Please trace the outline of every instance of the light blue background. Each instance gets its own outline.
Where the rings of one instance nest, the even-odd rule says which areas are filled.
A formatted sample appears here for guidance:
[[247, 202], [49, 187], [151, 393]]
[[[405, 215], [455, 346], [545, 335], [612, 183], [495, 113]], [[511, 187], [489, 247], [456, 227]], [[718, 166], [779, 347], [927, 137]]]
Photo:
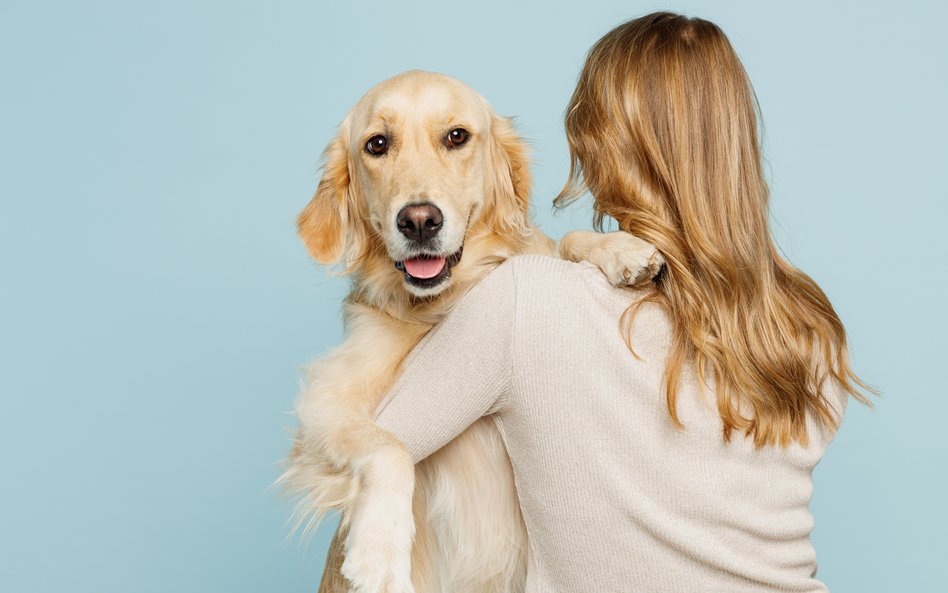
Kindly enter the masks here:
[[287, 449], [300, 366], [340, 341], [339, 304], [347, 285], [311, 264], [295, 235], [294, 218], [316, 187], [318, 156], [347, 109], [372, 84], [408, 68], [424, 68], [454, 74], [483, 93], [500, 113], [518, 116], [520, 130], [533, 144], [536, 217], [552, 236], [590, 223], [584, 208], [554, 217], [548, 204], [567, 176], [562, 114], [587, 48], [614, 24], [661, 7], [713, 19], [726, 30], [750, 72], [763, 108], [776, 233], [785, 252], [827, 290], [849, 328], [857, 370], [886, 393], [873, 413], [854, 405], [816, 476], [814, 537], [823, 578], [835, 592], [945, 591], [948, 473], [946, 359], [946, 282], [948, 50], [944, 28], [948, 11], [938, 2], [729, 2], [725, 4], [618, 2], [319, 3], [209, 2], [75, 3], [1, 1], [0, 12], [0, 590], [6, 592], [255, 592], [315, 590], [332, 525], [325, 525], [308, 546], [287, 533], [288, 506], [270, 486]]

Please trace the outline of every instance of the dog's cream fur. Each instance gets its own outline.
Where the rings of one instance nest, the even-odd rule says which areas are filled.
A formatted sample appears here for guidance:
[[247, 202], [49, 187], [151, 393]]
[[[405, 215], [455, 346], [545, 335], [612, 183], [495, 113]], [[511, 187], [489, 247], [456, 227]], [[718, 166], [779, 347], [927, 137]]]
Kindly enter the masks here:
[[[532, 225], [529, 216], [530, 169], [524, 144], [506, 119], [495, 115], [483, 97], [453, 78], [414, 70], [383, 82], [369, 91], [348, 114], [327, 150], [327, 164], [315, 195], [300, 217], [298, 231], [313, 257], [324, 264], [344, 260], [354, 285], [345, 305], [347, 340], [326, 358], [312, 365], [298, 404], [299, 428], [282, 482], [300, 497], [300, 520], [309, 525], [331, 508], [343, 513], [320, 589], [324, 592], [402, 593], [407, 592], [493, 593], [520, 591], [524, 582], [526, 539], [506, 450], [489, 418], [478, 421], [451, 443], [415, 467], [402, 443], [371, 421], [374, 410], [399, 373], [403, 359], [427, 331], [446, 314], [465, 291], [505, 258], [524, 253], [555, 254], [555, 244]], [[395, 215], [404, 205], [420, 201], [435, 203], [445, 215], [438, 245], [446, 256], [463, 247], [463, 256], [444, 283], [423, 289], [410, 285], [392, 263], [411, 256], [411, 245], [396, 230]], [[570, 233], [560, 247], [565, 258], [588, 259], [601, 267], [616, 285], [651, 279], [663, 262], [652, 246], [628, 234]], [[389, 138], [389, 152], [380, 157], [366, 153], [366, 140], [379, 133]], [[467, 143], [455, 149], [445, 146], [445, 135], [458, 127], [471, 133]]]

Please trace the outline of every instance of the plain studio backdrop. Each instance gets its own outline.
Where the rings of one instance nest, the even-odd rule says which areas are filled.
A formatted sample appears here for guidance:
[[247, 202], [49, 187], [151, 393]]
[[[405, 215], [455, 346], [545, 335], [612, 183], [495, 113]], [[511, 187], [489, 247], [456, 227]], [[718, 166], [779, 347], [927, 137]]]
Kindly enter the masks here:
[[348, 283], [311, 262], [295, 234], [295, 218], [317, 186], [319, 155], [351, 105], [373, 84], [409, 68], [451, 73], [480, 91], [501, 114], [513, 115], [534, 149], [534, 216], [552, 237], [592, 224], [588, 203], [554, 216], [550, 203], [566, 178], [568, 160], [561, 118], [586, 51], [597, 38], [622, 21], [663, 8], [712, 19], [724, 29], [747, 67], [762, 107], [774, 230], [783, 252], [824, 287], [849, 329], [857, 372], [884, 392], [873, 412], [852, 404], [839, 435], [815, 473], [814, 538], [822, 578], [835, 592], [945, 592], [948, 519], [948, 389], [945, 379], [948, 294], [946, 279], [948, 52], [943, 4], [912, 2], [668, 2], [426, 2], [54, 2], [1, 0], [0, 5], [0, 545], [0, 591], [94, 593], [315, 591], [335, 521], [326, 522], [311, 541], [301, 541], [288, 529], [289, 504], [271, 487], [289, 444], [301, 366], [341, 341], [340, 304]]

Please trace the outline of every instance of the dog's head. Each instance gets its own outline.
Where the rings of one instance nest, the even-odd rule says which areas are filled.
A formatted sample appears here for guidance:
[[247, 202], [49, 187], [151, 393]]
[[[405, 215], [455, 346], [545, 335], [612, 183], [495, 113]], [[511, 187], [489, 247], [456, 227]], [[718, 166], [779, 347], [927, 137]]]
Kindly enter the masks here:
[[337, 136], [327, 148], [324, 172], [314, 196], [299, 218], [299, 233], [312, 256], [322, 264], [343, 260], [352, 272], [385, 258], [386, 270], [411, 294], [422, 297], [437, 295], [450, 286], [453, 267], [461, 265], [466, 238], [475, 227], [484, 227], [497, 235], [522, 237], [529, 233], [528, 205], [530, 184], [526, 147], [507, 119], [495, 115], [487, 102], [471, 88], [449, 76], [412, 70], [383, 82], [371, 89], [344, 119]]

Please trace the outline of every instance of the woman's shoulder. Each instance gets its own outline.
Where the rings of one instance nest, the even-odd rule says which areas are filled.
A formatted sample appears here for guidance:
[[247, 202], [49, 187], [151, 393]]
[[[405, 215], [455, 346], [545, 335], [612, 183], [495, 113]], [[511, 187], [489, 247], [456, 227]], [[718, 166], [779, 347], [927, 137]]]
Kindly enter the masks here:
[[[504, 265], [509, 268], [514, 288], [519, 320], [528, 323], [534, 321], [541, 325], [562, 329], [562, 324], [549, 324], [550, 318], [569, 319], [568, 323], [576, 328], [594, 328], [598, 332], [605, 328], [612, 330], [620, 327], [621, 315], [652, 291], [613, 285], [599, 267], [587, 261], [577, 263], [542, 255], [524, 255], [509, 259]], [[649, 348], [661, 348], [667, 343], [671, 328], [667, 313], [658, 303], [645, 301], [636, 308], [634, 327], [636, 339], [650, 344]]]
[[571, 292], [570, 286], [579, 286], [578, 277], [583, 273], [584, 265], [565, 261], [554, 257], [539, 255], [519, 255], [508, 258], [498, 265], [473, 286], [465, 300], [498, 298], [502, 296], [514, 300], [526, 299], [533, 302], [547, 298], [558, 298], [564, 291]]
[[573, 262], [550, 256], [540, 255], [519, 255], [511, 258], [504, 263], [510, 267], [512, 276], [518, 288], [538, 298], [547, 293], [561, 298], [570, 293], [585, 295], [595, 294], [627, 301], [641, 291], [628, 287], [618, 287], [612, 284], [600, 268], [587, 261]]
[[[620, 307], [620, 312], [639, 297], [646, 295], [648, 291], [625, 286], [621, 287], [615, 286], [597, 266], [587, 261], [577, 263], [549, 256], [531, 254], [514, 256], [504, 261], [483, 278], [470, 292], [479, 294], [481, 298], [503, 297], [516, 301], [523, 308], [547, 303], [561, 307], [566, 307], [582, 303], [606, 305], [606, 309]], [[643, 312], [653, 308], [650, 303], [643, 306]]]
[[563, 307], [572, 302], [587, 299], [591, 290], [608, 290], [611, 286], [599, 269], [587, 262], [575, 263], [545, 255], [519, 255], [507, 259], [492, 270], [473, 287], [464, 300], [502, 300], [518, 303], [517, 307], [524, 311], [548, 304]]
[[[524, 255], [511, 258], [503, 265], [509, 267], [510, 280], [514, 287], [519, 309], [524, 312], [532, 311], [545, 314], [567, 310], [575, 312], [582, 310], [596, 311], [611, 316], [618, 315], [639, 298], [646, 295], [646, 291], [629, 287], [618, 287], [612, 284], [600, 268], [586, 261], [576, 263], [549, 256], [535, 255]], [[651, 324], [653, 304], [647, 302], [642, 308], [643, 323]]]
[[575, 283], [579, 285], [586, 285], [589, 281], [609, 286], [607, 279], [598, 267], [586, 261], [576, 263], [552, 256], [531, 254], [514, 256], [505, 262], [511, 269], [518, 282], [524, 282], [542, 285], [553, 283], [559, 284], [568, 283]]

